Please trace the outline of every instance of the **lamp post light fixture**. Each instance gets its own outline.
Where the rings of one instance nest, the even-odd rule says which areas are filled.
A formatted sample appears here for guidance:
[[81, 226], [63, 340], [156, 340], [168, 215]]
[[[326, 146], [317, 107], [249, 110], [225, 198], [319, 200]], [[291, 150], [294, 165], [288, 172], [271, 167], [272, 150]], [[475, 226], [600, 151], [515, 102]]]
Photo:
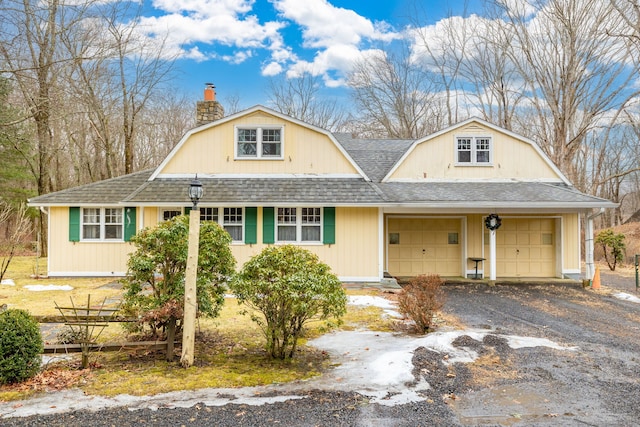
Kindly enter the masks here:
[[197, 205], [199, 201], [203, 195], [203, 190], [202, 183], [198, 179], [196, 173], [195, 179], [191, 181], [188, 192], [191, 200], [193, 204], [193, 209], [198, 209]]
[[194, 205], [190, 212], [189, 221], [188, 248], [185, 276], [184, 308], [182, 350], [181, 363], [183, 367], [187, 368], [193, 365], [195, 349], [195, 337], [197, 306], [197, 290], [196, 290], [199, 249], [200, 213], [197, 205], [203, 194], [203, 189], [202, 184], [197, 178], [197, 173], [195, 178], [190, 184], [188, 191], [189, 197]]

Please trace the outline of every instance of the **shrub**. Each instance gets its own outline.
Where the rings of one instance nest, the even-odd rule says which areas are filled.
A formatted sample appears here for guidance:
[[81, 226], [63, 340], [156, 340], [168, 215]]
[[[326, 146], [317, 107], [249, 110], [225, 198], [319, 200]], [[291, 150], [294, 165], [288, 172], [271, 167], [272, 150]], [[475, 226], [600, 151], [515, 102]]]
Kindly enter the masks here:
[[[124, 282], [124, 298], [123, 311], [128, 314], [138, 316], [143, 324], [149, 325], [154, 332], [159, 329], [175, 328], [183, 316], [184, 287], [188, 248], [189, 217], [182, 215], [160, 224], [154, 228], [146, 228], [131, 238], [137, 249], [131, 254], [128, 261], [128, 275]], [[228, 278], [235, 272], [235, 260], [230, 249], [231, 237], [221, 226], [211, 221], [202, 221], [200, 228], [197, 279], [197, 292], [198, 314], [207, 317], [217, 317], [224, 302], [224, 295]]]
[[43, 350], [43, 343], [38, 324], [25, 310], [11, 309], [0, 313], [0, 384], [21, 382], [32, 377], [37, 374], [40, 368], [40, 355]]
[[260, 326], [267, 340], [266, 348], [271, 357], [282, 359], [293, 357], [299, 337], [306, 322], [314, 319], [325, 320], [332, 316], [338, 318], [346, 313], [346, 295], [338, 278], [332, 273], [327, 265], [319, 261], [318, 257], [307, 250], [291, 245], [268, 247], [248, 261], [230, 284], [231, 289], [238, 299], [238, 303], [244, 304], [262, 314], [262, 318], [255, 314], [251, 315], [252, 320]]
[[403, 288], [398, 297], [399, 311], [414, 322], [418, 333], [426, 333], [431, 327], [434, 313], [444, 307], [445, 295], [440, 286], [445, 282], [437, 275], [421, 275], [414, 278]]
[[616, 233], [611, 229], [606, 229], [597, 234], [595, 241], [596, 243], [601, 245], [603, 250], [605, 259], [611, 271], [615, 271], [616, 266], [618, 262], [622, 262], [624, 258], [624, 253], [626, 248], [625, 241], [625, 235], [621, 233]]

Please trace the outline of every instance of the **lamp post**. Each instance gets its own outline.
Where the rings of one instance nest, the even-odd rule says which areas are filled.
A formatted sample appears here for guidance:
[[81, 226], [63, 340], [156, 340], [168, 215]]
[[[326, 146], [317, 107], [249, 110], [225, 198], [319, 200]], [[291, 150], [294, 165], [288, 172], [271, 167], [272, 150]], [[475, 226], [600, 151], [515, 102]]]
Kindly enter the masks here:
[[187, 368], [193, 365], [195, 348], [195, 327], [197, 308], [197, 291], [196, 287], [198, 260], [200, 218], [200, 212], [198, 204], [203, 195], [203, 190], [202, 183], [198, 180], [196, 175], [195, 179], [191, 182], [188, 191], [189, 197], [193, 204], [189, 218], [188, 251], [185, 278], [183, 331], [181, 363], [183, 367]]

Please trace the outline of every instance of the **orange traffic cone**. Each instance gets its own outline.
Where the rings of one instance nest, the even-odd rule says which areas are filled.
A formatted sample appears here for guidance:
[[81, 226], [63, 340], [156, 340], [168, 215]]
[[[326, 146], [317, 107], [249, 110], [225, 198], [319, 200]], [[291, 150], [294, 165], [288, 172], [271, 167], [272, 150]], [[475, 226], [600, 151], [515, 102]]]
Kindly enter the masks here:
[[601, 285], [600, 276], [600, 271], [598, 266], [596, 266], [596, 267], [592, 282], [592, 289], [596, 290], [600, 289]]

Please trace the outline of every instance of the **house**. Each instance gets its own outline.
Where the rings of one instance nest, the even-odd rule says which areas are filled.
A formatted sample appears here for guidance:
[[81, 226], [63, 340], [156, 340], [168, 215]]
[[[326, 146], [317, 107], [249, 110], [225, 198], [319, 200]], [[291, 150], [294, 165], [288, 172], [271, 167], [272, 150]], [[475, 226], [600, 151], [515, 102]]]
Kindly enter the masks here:
[[198, 102], [199, 126], [188, 132], [157, 168], [32, 198], [28, 204], [42, 208], [49, 217], [49, 276], [125, 276], [128, 254], [134, 250], [129, 238], [143, 227], [151, 227], [189, 209], [188, 186], [197, 174], [205, 191], [200, 203], [202, 220], [217, 220], [233, 237], [232, 250], [240, 265], [268, 245], [294, 243], [315, 252], [344, 281], [380, 281], [385, 275], [412, 276], [429, 272], [451, 277], [476, 277], [504, 278], [579, 277], [581, 273], [581, 217], [587, 218], [586, 244], [588, 267], [592, 268], [592, 218], [615, 203], [578, 192], [534, 142], [475, 117], [417, 140], [358, 139], [346, 134], [334, 134], [259, 105], [224, 118], [210, 86], [205, 91], [205, 101]]

